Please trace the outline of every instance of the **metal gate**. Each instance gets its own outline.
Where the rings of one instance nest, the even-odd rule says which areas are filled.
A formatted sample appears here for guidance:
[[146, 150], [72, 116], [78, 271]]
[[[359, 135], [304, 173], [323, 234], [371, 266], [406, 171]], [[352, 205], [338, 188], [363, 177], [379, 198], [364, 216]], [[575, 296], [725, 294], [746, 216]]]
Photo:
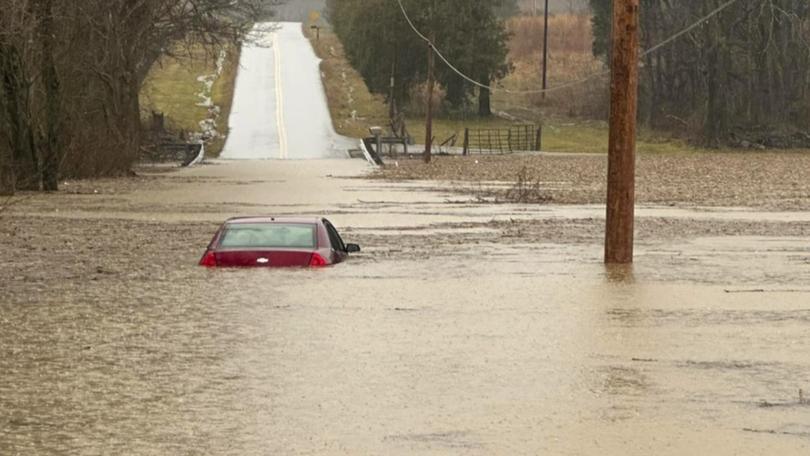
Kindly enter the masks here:
[[539, 151], [541, 147], [542, 129], [539, 125], [526, 124], [512, 126], [507, 128], [475, 129], [465, 128], [463, 154], [503, 154], [521, 151]]

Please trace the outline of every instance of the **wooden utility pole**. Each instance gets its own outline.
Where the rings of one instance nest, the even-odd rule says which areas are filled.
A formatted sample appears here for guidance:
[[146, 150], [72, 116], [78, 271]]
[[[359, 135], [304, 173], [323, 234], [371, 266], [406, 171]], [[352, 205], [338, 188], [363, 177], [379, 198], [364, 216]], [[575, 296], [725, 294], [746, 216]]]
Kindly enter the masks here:
[[606, 227], [605, 264], [628, 264], [633, 262], [634, 231], [635, 177], [635, 153], [638, 77], [638, 56], [639, 0], [613, 0], [613, 23], [611, 65], [611, 96]]
[[432, 44], [435, 40], [435, 32], [431, 29], [430, 36], [430, 43], [428, 43], [428, 70], [427, 93], [426, 133], [425, 144], [424, 159], [425, 163], [430, 163], [432, 152], [432, 140], [433, 136], [432, 131], [433, 101], [435, 70], [435, 57]]
[[[393, 129], [396, 130], [395, 124], [396, 116], [395, 88], [396, 61], [396, 57], [394, 57], [394, 61], [392, 65], [390, 80], [389, 101], [389, 118]], [[398, 131], [393, 131], [395, 137]], [[393, 55], [396, 56], [396, 53]]]
[[546, 97], [547, 81], [547, 73], [548, 51], [548, 32], [549, 10], [549, 0], [545, 0], [544, 15], [544, 39], [543, 43], [542, 80], [542, 89], [544, 90], [542, 93], [542, 98], [544, 101]]

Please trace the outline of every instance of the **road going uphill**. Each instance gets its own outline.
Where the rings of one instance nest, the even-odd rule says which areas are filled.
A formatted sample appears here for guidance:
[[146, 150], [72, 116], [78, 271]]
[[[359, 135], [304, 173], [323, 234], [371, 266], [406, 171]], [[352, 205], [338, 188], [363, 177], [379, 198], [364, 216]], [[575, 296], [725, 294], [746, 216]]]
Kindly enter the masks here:
[[230, 132], [221, 159], [309, 159], [343, 157], [354, 141], [337, 134], [333, 128], [319, 69], [320, 60], [303, 34], [301, 23], [286, 22], [282, 23], [260, 23], [255, 26], [242, 50], [233, 106], [230, 118]]

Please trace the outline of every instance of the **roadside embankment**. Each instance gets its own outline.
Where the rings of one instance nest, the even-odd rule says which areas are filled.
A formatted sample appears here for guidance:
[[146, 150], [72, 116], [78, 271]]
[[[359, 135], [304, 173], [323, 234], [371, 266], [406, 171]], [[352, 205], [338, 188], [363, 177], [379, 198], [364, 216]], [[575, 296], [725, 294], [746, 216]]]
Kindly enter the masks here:
[[335, 34], [327, 27], [321, 27], [317, 34], [310, 28], [309, 24], [303, 23], [303, 29], [304, 33], [311, 43], [316, 54], [322, 60], [321, 65], [322, 78], [334, 127], [337, 133], [348, 137], [360, 138], [368, 135], [368, 127], [372, 125], [387, 125], [388, 119], [387, 109], [381, 96], [371, 94], [361, 76], [349, 63], [344, 52], [342, 44]]
[[199, 46], [188, 48], [179, 45], [171, 57], [164, 57], [151, 69], [141, 93], [141, 105], [142, 113], [148, 114], [152, 111], [162, 113], [165, 117], [165, 127], [170, 133], [178, 134], [182, 131], [187, 136], [200, 136], [206, 143], [206, 155], [213, 157], [218, 156], [222, 149], [229, 130], [228, 120], [233, 100], [240, 50], [237, 45], [225, 45], [219, 49], [209, 49]]

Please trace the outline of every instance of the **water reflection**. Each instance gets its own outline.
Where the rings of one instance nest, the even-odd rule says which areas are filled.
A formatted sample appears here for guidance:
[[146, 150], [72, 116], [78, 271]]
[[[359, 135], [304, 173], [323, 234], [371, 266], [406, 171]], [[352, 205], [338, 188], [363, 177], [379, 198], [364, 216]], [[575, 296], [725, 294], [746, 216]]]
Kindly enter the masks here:
[[632, 284], [636, 282], [634, 264], [605, 264], [605, 277], [608, 283], [621, 284]]

